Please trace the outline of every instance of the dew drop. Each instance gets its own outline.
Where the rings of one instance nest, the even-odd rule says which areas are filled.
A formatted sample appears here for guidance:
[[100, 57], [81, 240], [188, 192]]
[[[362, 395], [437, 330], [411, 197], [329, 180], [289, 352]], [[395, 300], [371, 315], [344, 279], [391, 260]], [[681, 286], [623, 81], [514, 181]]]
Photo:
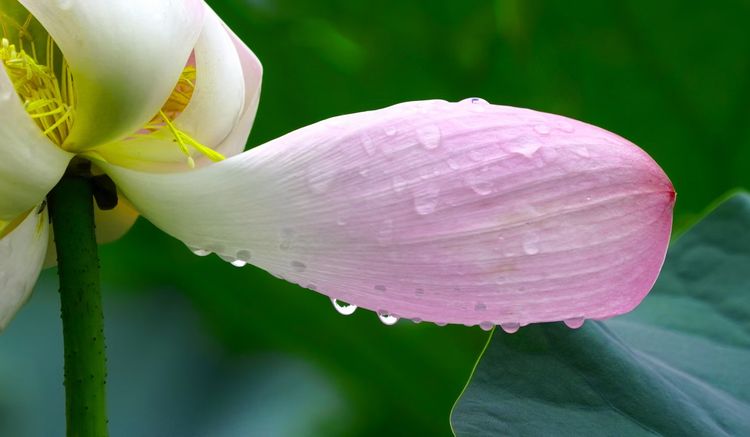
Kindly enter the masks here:
[[392, 125], [391, 126], [387, 126], [384, 130], [384, 131], [387, 136], [391, 136], [395, 135], [398, 131], [396, 127]]
[[361, 136], [361, 141], [362, 145], [366, 152], [369, 156], [373, 156], [376, 152], [377, 149], [375, 144], [371, 137], [367, 133], [363, 133]]
[[381, 292], [385, 292], [387, 289], [388, 288], [384, 285], [380, 284], [374, 286], [374, 289]]
[[378, 242], [382, 245], [386, 245], [390, 244], [393, 240], [393, 219], [385, 219], [382, 223], [377, 235]]
[[572, 133], [575, 131], [575, 127], [571, 124], [566, 122], [564, 122], [559, 125], [560, 129], [568, 133]]
[[526, 236], [523, 243], [523, 248], [524, 252], [528, 255], [537, 255], [540, 251], [538, 244], [539, 238], [535, 234], [531, 234]]
[[572, 329], [577, 329], [583, 326], [585, 319], [582, 317], [577, 317], [579, 318], [574, 318], [568, 319], [564, 321], [565, 325]]
[[439, 189], [435, 187], [427, 187], [420, 190], [415, 191], [414, 198], [414, 203], [415, 211], [420, 215], [428, 215], [435, 211], [438, 203]]
[[486, 180], [480, 175], [470, 174], [465, 179], [466, 184], [476, 193], [482, 196], [492, 193], [493, 189], [493, 185], [490, 181]]
[[485, 100], [481, 98], [475, 97], [471, 97], [473, 98], [468, 98], [461, 101], [460, 103], [466, 103], [471, 105], [471, 110], [475, 112], [483, 112], [488, 105], [489, 107], [489, 103]]
[[192, 253], [198, 256], [204, 257], [210, 255], [212, 252], [208, 250], [198, 248], [194, 247], [188, 246]]
[[415, 290], [415, 294], [418, 296], [423, 296], [425, 293], [424, 289], [420, 288], [418, 288]]
[[231, 261], [228, 262], [234, 266], [239, 268], [243, 267], [247, 265], [247, 262], [243, 260], [239, 259], [235, 259]]
[[392, 180], [392, 184], [394, 191], [398, 193], [403, 191], [407, 184], [407, 180], [400, 176], [394, 176]]
[[239, 260], [245, 261], [246, 263], [250, 261], [251, 257], [251, 252], [248, 250], [239, 250], [236, 254], [236, 258]]
[[442, 327], [446, 326], [448, 324], [445, 322], [435, 322], [434, 321], [435, 325]]
[[520, 324], [518, 323], [504, 323], [500, 325], [503, 330], [507, 333], [511, 334], [517, 332], [520, 328]]
[[347, 220], [343, 218], [339, 218], [338, 220], [337, 218], [336, 224], [339, 226], [345, 226], [347, 224]]
[[546, 135], [550, 133], [551, 130], [549, 126], [545, 124], [538, 124], [534, 126], [534, 131], [542, 135]]
[[427, 125], [429, 126], [424, 126], [417, 129], [416, 132], [419, 141], [421, 145], [427, 149], [433, 149], [437, 148], [440, 144], [441, 138], [441, 133], [440, 128], [436, 125]]
[[479, 325], [480, 328], [485, 331], [489, 331], [493, 329], [495, 325], [491, 322], [485, 321], [483, 323], [482, 321]]
[[226, 255], [216, 254], [220, 257], [219, 258], [226, 262], [233, 264], [233, 263], [238, 260], [235, 257]]
[[316, 170], [309, 171], [308, 176], [308, 185], [311, 191], [315, 194], [322, 194], [326, 192], [334, 179], [335, 175], [335, 171], [331, 170]]
[[422, 319], [420, 318], [412, 318], [411, 321], [416, 324], [418, 324], [422, 322]]
[[290, 249], [292, 242], [294, 238], [295, 234], [294, 230], [290, 228], [283, 228], [280, 233], [279, 249], [284, 250], [284, 251]]
[[480, 302], [479, 302], [475, 304], [474, 309], [476, 311], [484, 311], [487, 309], [486, 305]]
[[356, 310], [357, 306], [338, 300], [334, 298], [330, 298], [332, 303], [337, 312], [343, 315], [349, 315], [353, 314]]
[[384, 311], [378, 311], [378, 317], [382, 323], [389, 326], [393, 325], [398, 322], [399, 318], [395, 316], [391, 315]]
[[591, 156], [590, 151], [588, 147], [584, 145], [580, 145], [572, 148], [573, 152], [579, 156], [584, 158], [588, 158]]
[[299, 273], [304, 272], [307, 268], [306, 264], [302, 262], [296, 260], [291, 262], [291, 266], [294, 271]]

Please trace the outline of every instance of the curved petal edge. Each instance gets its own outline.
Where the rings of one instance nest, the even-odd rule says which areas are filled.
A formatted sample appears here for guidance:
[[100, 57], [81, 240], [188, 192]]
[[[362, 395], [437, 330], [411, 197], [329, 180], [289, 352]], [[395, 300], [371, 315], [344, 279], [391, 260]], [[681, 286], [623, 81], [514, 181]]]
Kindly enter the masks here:
[[10, 233], [0, 240], [0, 332], [4, 330], [15, 314], [28, 299], [33, 289], [43, 264], [48, 244], [49, 231], [48, 216], [45, 208], [41, 207], [34, 210]]

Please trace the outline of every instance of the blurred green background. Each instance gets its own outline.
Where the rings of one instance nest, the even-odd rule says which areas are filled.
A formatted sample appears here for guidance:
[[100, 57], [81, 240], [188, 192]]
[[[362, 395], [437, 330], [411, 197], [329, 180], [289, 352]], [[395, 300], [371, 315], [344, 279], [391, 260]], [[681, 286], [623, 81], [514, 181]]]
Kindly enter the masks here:
[[[216, 0], [208, 2], [258, 55], [265, 69], [261, 103], [249, 146], [257, 145], [304, 125], [332, 116], [387, 106], [401, 101], [438, 98], [457, 100], [477, 95], [493, 103], [527, 107], [581, 119], [620, 134], [646, 149], [671, 177], [678, 193], [675, 222], [677, 231], [694, 221], [709, 203], [732, 187], [749, 185], [750, 133], [747, 106], [750, 95], [750, 2], [746, 0], [701, 2], [626, 0], [617, 2], [517, 0], [409, 1]], [[325, 297], [285, 283], [250, 266], [239, 270], [215, 258], [196, 258], [183, 246], [141, 219], [123, 240], [103, 247], [102, 264], [110, 316], [110, 338], [125, 332], [130, 336], [117, 346], [119, 357], [135, 353], [142, 365], [123, 366], [114, 375], [109, 397], [125, 396], [113, 389], [146, 384], [165, 387], [158, 402], [178, 419], [186, 410], [174, 406], [208, 394], [194, 387], [213, 387], [210, 396], [215, 405], [231, 405], [236, 435], [450, 435], [448, 416], [487, 334], [476, 328], [448, 327], [402, 322], [392, 327], [383, 326], [371, 312], [359, 311], [349, 318], [338, 315]], [[190, 373], [183, 379], [159, 379], [171, 372], [159, 364], [161, 355], [142, 352], [174, 347], [174, 367], [204, 366], [201, 360], [181, 358], [179, 350], [190, 349], [192, 334], [204, 335], [235, 373], [218, 370]], [[201, 427], [179, 428], [143, 422], [140, 429], [113, 416], [113, 435], [204, 435]], [[168, 326], [187, 326], [178, 341], [164, 334], [159, 308], [184, 304], [186, 315]], [[54, 295], [54, 277], [48, 273], [29, 306], [42, 318]], [[27, 331], [13, 324], [0, 339], [0, 359], [10, 354], [8, 345], [35, 344]], [[0, 430], [12, 423], [6, 407], [20, 398], [0, 384]], [[43, 349], [51, 372], [59, 372], [61, 354], [37, 343], [36, 351]], [[264, 388], [243, 384], [241, 375], [263, 375]], [[260, 412], [270, 423], [264, 432], [250, 432]], [[256, 404], [238, 401], [265, 393]], [[62, 379], [45, 378], [57, 391]], [[23, 313], [28, 326], [41, 326]], [[167, 387], [187, 385], [194, 389], [171, 390]], [[268, 355], [286, 365], [269, 364]], [[309, 426], [288, 428], [295, 421]], [[222, 380], [221, 391], [210, 383]], [[212, 362], [210, 369], [225, 368]], [[62, 396], [56, 413], [62, 413]]]

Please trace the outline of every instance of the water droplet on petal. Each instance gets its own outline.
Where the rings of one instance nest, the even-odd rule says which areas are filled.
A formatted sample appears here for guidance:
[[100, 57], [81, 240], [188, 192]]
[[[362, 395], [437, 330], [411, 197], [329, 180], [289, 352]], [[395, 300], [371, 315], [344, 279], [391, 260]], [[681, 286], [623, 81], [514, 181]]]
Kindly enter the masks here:
[[373, 288], [378, 291], [385, 292], [387, 289], [388, 288], [384, 285], [379, 285], [381, 284], [373, 286], [375, 287]]
[[448, 324], [445, 322], [435, 322], [434, 321], [435, 325], [442, 327], [446, 326]]
[[362, 133], [361, 137], [360, 137], [362, 145], [366, 152], [369, 156], [373, 156], [376, 152], [377, 148], [372, 139], [367, 133]]
[[486, 305], [480, 302], [479, 302], [474, 306], [474, 310], [477, 311], [484, 311], [487, 309]]
[[534, 126], [534, 131], [540, 134], [545, 135], [549, 134], [551, 130], [549, 126], [545, 124], [539, 124]]
[[295, 234], [294, 230], [290, 228], [283, 228], [280, 233], [279, 239], [280, 237], [279, 248], [282, 250], [287, 250], [291, 247]]
[[308, 185], [311, 191], [315, 194], [322, 194], [326, 192], [334, 179], [336, 175], [335, 171], [330, 169], [326, 170], [321, 170], [315, 169], [308, 172]]
[[343, 218], [339, 218], [336, 223], [340, 226], [345, 226], [347, 224], [347, 220]]
[[239, 268], [243, 267], [247, 265], [247, 262], [243, 260], [237, 259], [236, 259], [232, 261], [229, 261], [232, 265]]
[[420, 318], [413, 318], [411, 319], [413, 323], [417, 324], [422, 322], [422, 319]]
[[427, 149], [433, 149], [437, 148], [440, 144], [441, 138], [441, 133], [440, 128], [436, 125], [429, 125], [418, 128], [416, 132], [420, 144]]
[[520, 324], [518, 323], [504, 323], [500, 325], [503, 330], [507, 333], [511, 334], [517, 332], [520, 328]]
[[568, 133], [572, 133], [575, 131], [575, 127], [570, 123], [566, 122], [564, 122], [559, 125], [559, 126], [561, 130]]
[[489, 107], [489, 103], [485, 100], [481, 98], [475, 97], [471, 97], [473, 98], [468, 98], [461, 101], [460, 103], [464, 103], [471, 104], [472, 111], [479, 112], [483, 112], [488, 105]]
[[250, 261], [251, 257], [251, 252], [248, 250], [239, 250], [236, 254], [236, 258], [239, 260], [245, 261], [246, 263]]
[[577, 318], [573, 318], [565, 320], [564, 322], [569, 328], [573, 329], [577, 329], [581, 327], [584, 323], [585, 319], [583, 317], [579, 317]]
[[338, 300], [334, 298], [330, 298], [332, 303], [337, 312], [343, 315], [351, 315], [356, 311], [357, 307], [356, 305], [349, 304], [345, 302]]
[[395, 135], [398, 131], [397, 127], [392, 125], [391, 126], [387, 126], [384, 130], [384, 131], [387, 136], [391, 136]]
[[588, 158], [591, 156], [590, 151], [588, 147], [584, 145], [579, 145], [572, 148], [573, 152], [577, 154], [579, 156], [584, 158]]
[[394, 191], [398, 193], [403, 191], [405, 187], [407, 184], [407, 180], [400, 176], [394, 176], [392, 180], [392, 183]]
[[481, 322], [479, 325], [480, 328], [485, 331], [489, 331], [493, 329], [495, 325], [491, 322], [485, 321], [486, 322]]
[[307, 268], [306, 264], [302, 262], [296, 260], [291, 262], [291, 266], [294, 271], [299, 273], [304, 272]]
[[415, 294], [418, 296], [423, 296], [425, 293], [424, 289], [420, 288], [418, 288], [415, 290]]
[[487, 180], [489, 172], [483, 172], [478, 174], [470, 173], [465, 179], [466, 184], [476, 193], [483, 196], [492, 193], [493, 189], [493, 185], [491, 181]]
[[194, 255], [201, 256], [201, 257], [210, 255], [212, 252], [208, 250], [198, 248], [189, 246], [188, 247]]
[[219, 258], [226, 262], [231, 263], [233, 263], [238, 260], [235, 257], [221, 254], [216, 254], [220, 257]]
[[395, 316], [391, 315], [384, 311], [378, 311], [378, 317], [383, 324], [388, 325], [393, 325], [398, 322], [399, 318]]
[[530, 234], [525, 237], [523, 244], [523, 248], [524, 252], [528, 255], [534, 255], [538, 254], [540, 250], [538, 245], [539, 239], [536, 234]]
[[414, 192], [414, 203], [415, 211], [420, 215], [427, 215], [435, 211], [438, 204], [439, 190], [437, 187], [421, 187]]

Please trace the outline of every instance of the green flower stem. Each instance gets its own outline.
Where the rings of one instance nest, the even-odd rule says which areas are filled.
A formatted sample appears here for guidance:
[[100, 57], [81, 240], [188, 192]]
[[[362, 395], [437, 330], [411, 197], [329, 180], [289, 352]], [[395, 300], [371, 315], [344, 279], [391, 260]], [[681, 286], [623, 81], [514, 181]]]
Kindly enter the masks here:
[[55, 237], [60, 281], [61, 312], [64, 340], [64, 383], [66, 391], [67, 437], [107, 437], [106, 397], [105, 393], [106, 365], [103, 318], [99, 273], [99, 263], [95, 233], [94, 215], [91, 180], [81, 176], [66, 175], [52, 191], [48, 200]]

